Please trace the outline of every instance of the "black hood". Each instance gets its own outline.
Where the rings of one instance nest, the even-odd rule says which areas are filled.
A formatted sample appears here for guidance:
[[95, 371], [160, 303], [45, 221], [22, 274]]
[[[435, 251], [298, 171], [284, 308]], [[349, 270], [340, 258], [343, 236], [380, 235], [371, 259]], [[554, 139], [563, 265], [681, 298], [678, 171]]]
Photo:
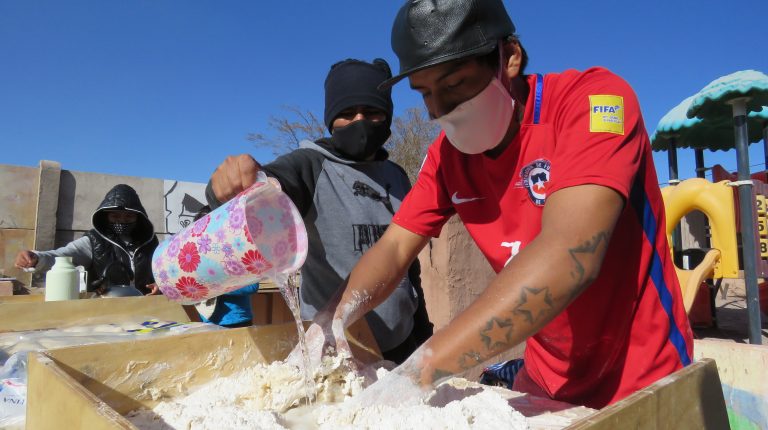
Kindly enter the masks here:
[[119, 184], [115, 186], [106, 194], [104, 199], [92, 216], [93, 227], [103, 236], [113, 240], [115, 239], [114, 234], [108, 225], [106, 210], [126, 210], [137, 214], [137, 226], [131, 235], [137, 245], [141, 245], [154, 237], [154, 228], [147, 215], [146, 211], [142, 205], [138, 195], [133, 188], [125, 184]]

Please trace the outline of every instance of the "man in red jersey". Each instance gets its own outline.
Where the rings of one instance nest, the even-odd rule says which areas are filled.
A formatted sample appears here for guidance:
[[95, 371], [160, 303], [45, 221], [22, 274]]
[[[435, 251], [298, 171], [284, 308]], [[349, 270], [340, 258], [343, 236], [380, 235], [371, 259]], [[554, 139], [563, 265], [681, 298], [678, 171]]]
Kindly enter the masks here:
[[[391, 85], [407, 76], [413, 89], [421, 93], [430, 115], [441, 124], [443, 131], [429, 149], [417, 181], [382, 238], [361, 259], [351, 274], [342, 297], [310, 329], [310, 337], [316, 342], [334, 321], [334, 330], [352, 323], [387, 297], [414, 258], [451, 216], [457, 213], [497, 274], [480, 297], [411, 356], [396, 372], [426, 388], [443, 377], [464, 371], [526, 340], [525, 365], [515, 379], [515, 389], [558, 400], [599, 408], [621, 399], [692, 362], [692, 337], [666, 240], [663, 204], [656, 178], [649, 141], [634, 92], [624, 80], [602, 68], [543, 75], [524, 75], [527, 58], [501, 0], [408, 0], [398, 13], [392, 31], [392, 46], [400, 61], [400, 74], [382, 85]], [[395, 403], [408, 397], [397, 390]]]

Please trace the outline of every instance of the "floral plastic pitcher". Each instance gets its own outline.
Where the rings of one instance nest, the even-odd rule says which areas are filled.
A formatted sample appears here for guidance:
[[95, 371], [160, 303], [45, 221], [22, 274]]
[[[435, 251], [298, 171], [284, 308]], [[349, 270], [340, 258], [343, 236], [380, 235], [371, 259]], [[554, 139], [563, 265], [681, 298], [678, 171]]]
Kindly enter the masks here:
[[156, 283], [164, 295], [170, 299], [185, 304], [191, 304], [229, 292], [281, 273], [291, 273], [297, 271], [305, 261], [307, 250], [307, 233], [300, 214], [288, 196], [283, 193], [277, 185], [268, 180], [264, 172], [260, 172], [256, 183], [223, 205], [160, 244], [153, 255], [152, 268]]

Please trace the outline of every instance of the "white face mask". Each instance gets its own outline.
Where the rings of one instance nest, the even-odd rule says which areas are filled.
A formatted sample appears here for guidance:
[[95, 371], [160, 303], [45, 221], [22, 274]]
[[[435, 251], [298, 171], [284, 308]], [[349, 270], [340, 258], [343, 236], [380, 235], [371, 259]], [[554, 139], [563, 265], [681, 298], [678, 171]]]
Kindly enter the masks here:
[[460, 151], [467, 154], [478, 154], [489, 150], [500, 144], [508, 129], [514, 113], [515, 102], [498, 78], [494, 77], [486, 88], [474, 97], [460, 104], [450, 112], [436, 119], [446, 134], [451, 144]]

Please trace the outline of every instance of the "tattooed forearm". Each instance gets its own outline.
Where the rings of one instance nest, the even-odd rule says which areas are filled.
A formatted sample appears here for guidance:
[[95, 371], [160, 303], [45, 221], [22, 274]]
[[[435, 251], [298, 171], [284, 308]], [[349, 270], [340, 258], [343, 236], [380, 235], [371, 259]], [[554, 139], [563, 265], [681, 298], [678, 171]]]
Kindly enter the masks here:
[[446, 370], [440, 369], [435, 369], [432, 375], [432, 382], [433, 384], [437, 382], [443, 378], [445, 378], [453, 375], [455, 373]]
[[494, 350], [498, 348], [503, 348], [511, 346], [510, 341], [512, 334], [512, 323], [510, 319], [501, 319], [493, 317], [487, 323], [484, 329], [480, 330], [480, 337], [487, 350]]
[[554, 305], [551, 295], [549, 291], [549, 287], [537, 288], [523, 287], [517, 306], [513, 310], [513, 314], [522, 316], [531, 324], [535, 324], [544, 316], [553, 309]]
[[465, 353], [459, 358], [458, 363], [459, 367], [464, 370], [467, 370], [472, 368], [483, 361], [483, 358], [481, 354], [473, 350], [472, 350]]
[[592, 258], [601, 246], [603, 243], [607, 247], [610, 236], [608, 232], [600, 232], [589, 240], [574, 248], [570, 248], [569, 252], [574, 264], [571, 274], [572, 278], [576, 281], [576, 285], [583, 288], [585, 273], [585, 266], [583, 262], [586, 259]]

